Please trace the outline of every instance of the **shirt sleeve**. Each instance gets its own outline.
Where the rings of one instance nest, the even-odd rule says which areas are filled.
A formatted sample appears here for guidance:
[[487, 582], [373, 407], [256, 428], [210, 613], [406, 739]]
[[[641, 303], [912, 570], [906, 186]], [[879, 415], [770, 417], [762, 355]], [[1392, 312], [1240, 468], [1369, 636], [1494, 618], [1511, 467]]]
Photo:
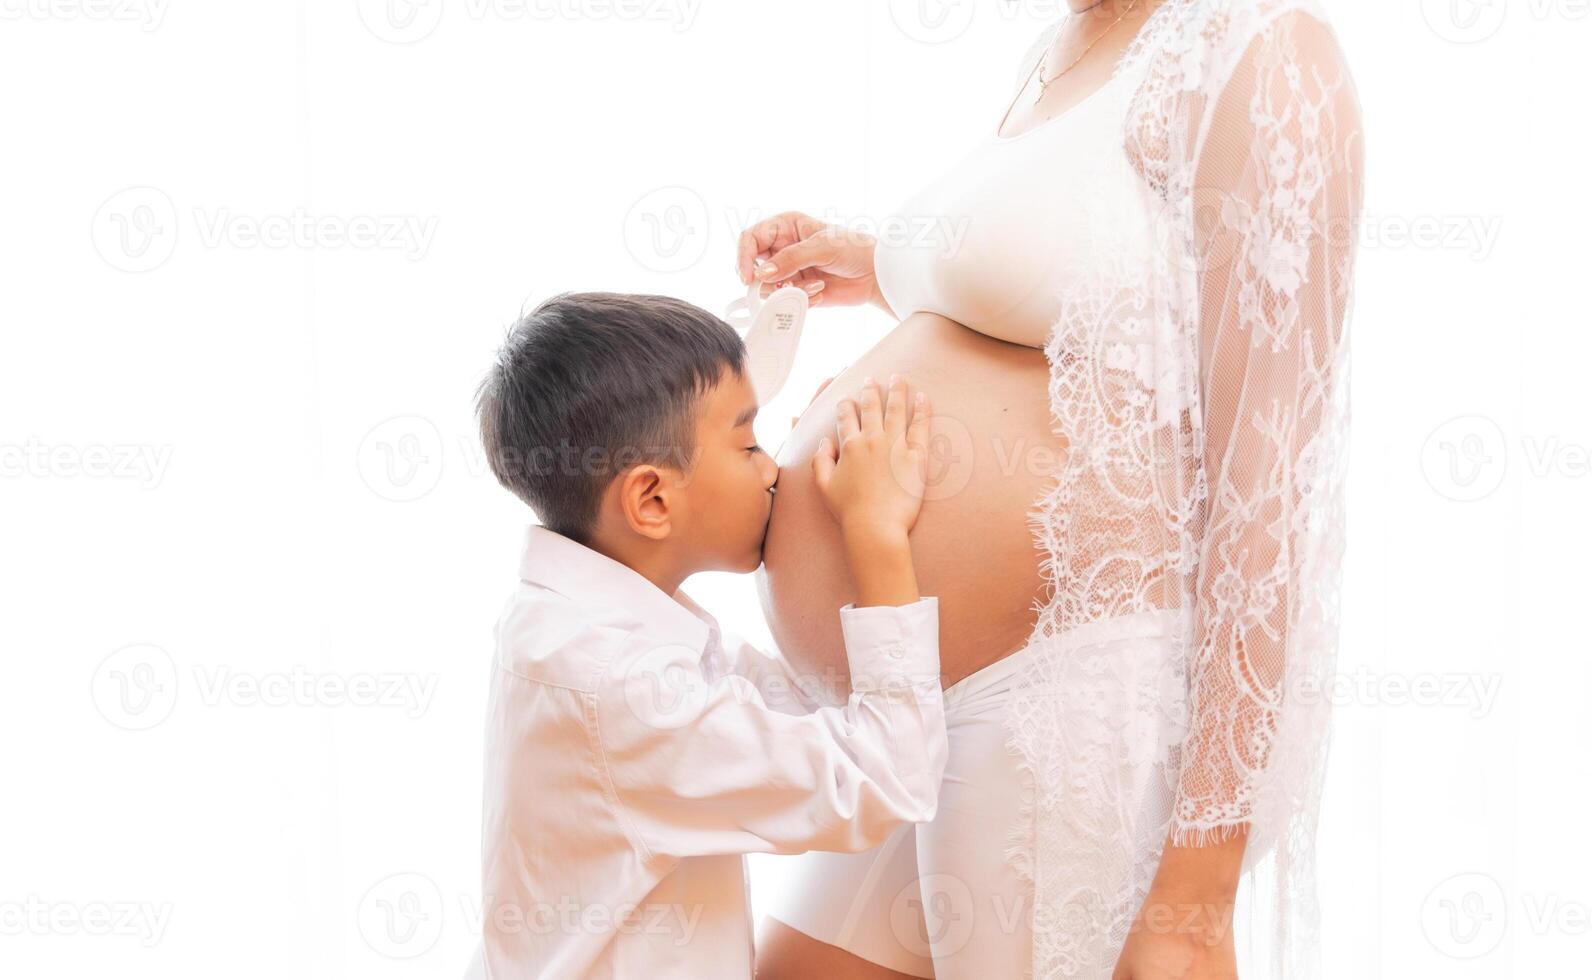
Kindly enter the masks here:
[[838, 667], [825, 671], [807, 672], [799, 671], [777, 650], [766, 651], [732, 631], [723, 637], [724, 651], [729, 670], [735, 672], [756, 686], [768, 707], [789, 714], [807, 714], [826, 706], [837, 706], [845, 703], [846, 676], [850, 668]]
[[[880, 843], [899, 824], [933, 819], [947, 753], [939, 661], [937, 597], [926, 597], [905, 606], [845, 607], [840, 612], [852, 687], [847, 703], [799, 714], [768, 705], [757, 683], [738, 670], [717, 675], [704, 668], [703, 651], [684, 646], [650, 646], [639, 634], [614, 663], [592, 701], [597, 744], [625, 827], [646, 857], [746, 853], [796, 853], [807, 850], [861, 851]], [[795, 675], [761, 652], [759, 662], [782, 678]]]

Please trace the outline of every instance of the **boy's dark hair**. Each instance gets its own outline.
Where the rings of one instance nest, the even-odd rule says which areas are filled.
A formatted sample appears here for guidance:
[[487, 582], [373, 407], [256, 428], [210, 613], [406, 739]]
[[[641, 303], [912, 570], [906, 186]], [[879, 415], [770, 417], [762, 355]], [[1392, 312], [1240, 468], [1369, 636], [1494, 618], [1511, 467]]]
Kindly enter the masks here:
[[500, 483], [533, 508], [546, 527], [582, 543], [590, 543], [602, 495], [614, 476], [637, 464], [671, 465], [683, 471], [695, 460], [697, 411], [701, 397], [719, 383], [726, 367], [744, 378], [745, 343], [731, 326], [699, 307], [667, 296], [589, 292], [557, 294], [515, 322], [476, 396], [481, 437], [491, 469]]

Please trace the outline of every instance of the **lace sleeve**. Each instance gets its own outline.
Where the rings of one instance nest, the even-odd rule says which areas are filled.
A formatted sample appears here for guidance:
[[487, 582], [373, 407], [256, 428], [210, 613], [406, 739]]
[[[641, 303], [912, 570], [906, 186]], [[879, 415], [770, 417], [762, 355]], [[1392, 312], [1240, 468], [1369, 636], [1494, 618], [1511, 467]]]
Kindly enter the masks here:
[[1205, 110], [1193, 182], [1199, 291], [1198, 357], [1204, 488], [1203, 523], [1196, 535], [1195, 630], [1189, 664], [1189, 728], [1182, 749], [1172, 828], [1175, 844], [1201, 844], [1227, 836], [1296, 792], [1293, 781], [1325, 745], [1325, 719], [1299, 698], [1335, 657], [1336, 575], [1343, 531], [1340, 486], [1347, 424], [1345, 324], [1362, 187], [1361, 120], [1355, 91], [1331, 27], [1307, 13], [1294, 10], [1260, 27]]

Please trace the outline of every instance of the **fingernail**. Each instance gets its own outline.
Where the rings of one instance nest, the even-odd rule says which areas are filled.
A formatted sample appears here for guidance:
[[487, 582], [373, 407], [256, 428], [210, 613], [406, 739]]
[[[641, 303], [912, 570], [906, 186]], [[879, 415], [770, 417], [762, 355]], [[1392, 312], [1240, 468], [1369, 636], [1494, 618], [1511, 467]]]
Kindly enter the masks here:
[[898, 380], [900, 376], [896, 373], [892, 373], [889, 377], [889, 384], [894, 385]]
[[777, 268], [774, 263], [760, 260], [754, 267], [754, 274], [760, 279], [768, 279], [777, 273]]
[[809, 296], [816, 294], [825, 288], [825, 283], [820, 280], [814, 280], [803, 283], [803, 289], [807, 292]]
[[866, 386], [874, 384], [874, 379], [872, 375], [866, 376], [863, 380], [863, 385]]

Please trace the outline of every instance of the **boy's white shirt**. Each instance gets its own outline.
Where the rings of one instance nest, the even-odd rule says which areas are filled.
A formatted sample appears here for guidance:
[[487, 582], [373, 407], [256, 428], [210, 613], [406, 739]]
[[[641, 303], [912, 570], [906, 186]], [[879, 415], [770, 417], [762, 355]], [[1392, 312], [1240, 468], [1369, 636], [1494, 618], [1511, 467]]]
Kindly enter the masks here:
[[880, 844], [899, 823], [932, 820], [948, 753], [940, 683], [937, 597], [902, 606], [841, 607], [852, 692], [843, 706], [826, 705], [784, 660], [728, 634], [682, 590], [672, 598], [635, 570], [539, 525], [527, 529], [518, 587], [498, 620], [488, 711], [483, 819], [483, 942], [475, 969], [491, 977], [750, 977], [754, 961], [749, 897], [743, 854], [860, 850]]

